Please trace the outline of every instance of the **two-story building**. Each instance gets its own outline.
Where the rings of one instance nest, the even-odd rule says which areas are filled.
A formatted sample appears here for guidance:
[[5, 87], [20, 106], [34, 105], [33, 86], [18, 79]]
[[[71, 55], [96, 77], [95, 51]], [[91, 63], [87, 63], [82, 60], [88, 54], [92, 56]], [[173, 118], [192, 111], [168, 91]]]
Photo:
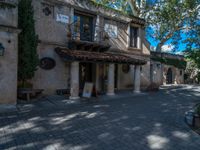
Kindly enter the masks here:
[[[33, 79], [30, 81], [35, 89], [44, 89], [44, 94], [50, 95], [60, 91], [65, 92], [69, 91], [71, 99], [77, 99], [82, 91], [86, 82], [93, 83], [98, 93], [110, 95], [114, 95], [116, 90], [131, 89], [136, 93], [146, 89], [153, 81], [159, 85], [167, 83], [183, 83], [183, 79], [184, 69], [178, 68], [171, 65], [165, 65], [154, 59], [154, 56], [163, 58], [164, 57], [183, 60], [184, 58], [168, 54], [156, 53], [149, 53], [150, 45], [145, 39], [145, 20], [134, 16], [130, 16], [95, 3], [89, 0], [34, 0], [32, 3], [34, 10], [35, 27], [39, 40], [37, 51], [40, 59], [40, 63]], [[0, 3], [8, 3], [10, 8], [0, 8], [0, 93], [0, 104], [16, 104], [17, 100], [17, 90], [18, 36], [19, 33], [18, 26], [17, 0], [5, 0]]]
[[75, 99], [79, 97], [79, 92], [83, 89], [85, 82], [92, 82], [99, 93], [106, 93], [109, 95], [114, 95], [116, 89], [134, 89], [135, 92], [139, 92], [141, 88], [145, 89], [149, 85], [150, 79], [149, 75], [150, 67], [150, 53], [144, 44], [145, 34], [144, 30], [145, 20], [137, 17], [125, 15], [117, 11], [110, 9], [104, 7], [88, 0], [84, 1], [80, 0], [35, 0], [33, 3], [35, 15], [36, 31], [39, 37], [38, 53], [40, 58], [40, 65], [32, 82], [35, 88], [44, 89], [46, 94], [54, 94], [57, 89], [70, 89], [70, 94], [72, 99]]

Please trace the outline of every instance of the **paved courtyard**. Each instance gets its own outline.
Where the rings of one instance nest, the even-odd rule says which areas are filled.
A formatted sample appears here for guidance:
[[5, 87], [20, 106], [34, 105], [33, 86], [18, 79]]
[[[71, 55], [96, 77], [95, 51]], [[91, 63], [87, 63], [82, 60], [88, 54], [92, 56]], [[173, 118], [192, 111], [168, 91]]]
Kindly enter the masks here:
[[116, 96], [112, 99], [108, 100], [96, 100], [90, 101], [86, 100], [79, 103], [75, 103], [65, 100], [61, 97], [53, 97], [31, 104], [18, 106], [18, 111], [11, 114], [0, 114], [0, 149], [17, 149], [21, 150], [25, 149], [64, 150], [155, 150], [159, 149], [168, 150], [196, 150], [200, 149], [200, 136], [193, 132], [184, 122], [184, 113], [197, 103], [200, 102], [200, 87], [194, 86], [184, 86], [182, 87], [177, 87], [163, 88], [159, 93], [151, 93], [140, 95], [127, 94], [127, 96]]

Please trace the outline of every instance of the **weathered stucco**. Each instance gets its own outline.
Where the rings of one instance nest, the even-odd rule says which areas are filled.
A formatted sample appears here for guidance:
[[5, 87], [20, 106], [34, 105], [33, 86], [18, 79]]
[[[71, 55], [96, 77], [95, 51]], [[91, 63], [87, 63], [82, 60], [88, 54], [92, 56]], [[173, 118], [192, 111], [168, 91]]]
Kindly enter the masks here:
[[159, 85], [166, 85], [167, 83], [167, 74], [169, 67], [172, 71], [172, 83], [170, 84], [184, 84], [184, 69], [180, 69], [173, 66], [162, 64], [158, 62], [152, 61], [151, 62], [151, 66], [153, 67], [152, 70], [153, 68], [153, 73], [150, 73], [152, 74], [150, 75], [154, 77], [151, 77], [153, 81], [151, 81]]
[[43, 44], [39, 44], [38, 48], [38, 52], [39, 58], [42, 58], [47, 57], [52, 58], [56, 61], [56, 65], [53, 69], [49, 70], [45, 70], [39, 67], [38, 68], [32, 81], [33, 83], [34, 88], [39, 89], [44, 89], [44, 94], [55, 94], [56, 89], [65, 89], [69, 88], [69, 84], [70, 78], [69, 74], [70, 72], [70, 63], [66, 63], [62, 61], [60, 57], [56, 54], [54, 50], [56, 46]]
[[[16, 104], [17, 96], [17, 65], [18, 42], [17, 18], [17, 8], [5, 9], [0, 8], [0, 42], [3, 46], [5, 48], [5, 52], [3, 56], [0, 56], [0, 104], [10, 105], [11, 104]], [[16, 3], [18, 1], [12, 1]]]
[[[47, 57], [53, 58], [56, 62], [56, 67], [51, 70], [43, 70], [39, 66], [34, 78], [33, 81], [34, 88], [41, 88], [45, 90], [44, 93], [49, 94], [55, 93], [55, 89], [64, 89], [69, 88], [70, 78], [70, 61], [68, 65], [63, 62], [54, 51], [54, 47], [67, 47], [68, 38], [67, 37], [67, 33], [70, 29], [67, 23], [63, 23], [56, 21], [57, 14], [62, 14], [68, 16], [72, 28], [73, 26], [73, 17], [75, 11], [79, 11], [87, 13], [90, 11], [90, 15], [93, 15], [94, 22], [97, 26], [94, 32], [98, 34], [98, 30], [103, 30], [106, 23], [117, 26], [118, 32], [118, 36], [114, 38], [109, 38], [109, 44], [112, 46], [111, 49], [119, 49], [123, 51], [129, 51], [138, 55], [145, 53], [145, 54], [149, 55], [148, 51], [144, 50], [142, 46], [141, 49], [130, 49], [129, 44], [130, 26], [136, 26], [141, 28], [141, 44], [143, 43], [144, 35], [144, 29], [139, 25], [134, 24], [130, 24], [131, 18], [117, 13], [111, 10], [106, 10], [100, 7], [97, 7], [85, 1], [74, 0], [76, 1], [66, 0], [59, 1], [51, 0], [38, 0], [33, 2], [34, 9], [35, 11], [36, 31], [39, 37], [40, 43], [38, 47], [38, 53], [40, 58]], [[118, 84], [117, 88], [120, 89], [133, 88], [134, 82], [133, 76], [131, 72], [126, 74], [121, 71], [121, 65], [118, 65]], [[100, 68], [99, 65], [94, 65], [97, 66], [94, 72], [96, 77], [94, 82], [96, 85], [98, 90], [102, 89], [107, 90], [100, 83], [102, 79], [101, 73], [102, 71], [106, 77], [107, 75], [107, 71], [106, 67]], [[148, 65], [145, 65], [142, 74], [142, 87], [147, 87], [149, 83], [147, 79], [148, 77]], [[46, 16], [43, 11], [46, 6], [50, 8], [51, 14]], [[94, 37], [98, 42], [99, 38], [98, 35]]]

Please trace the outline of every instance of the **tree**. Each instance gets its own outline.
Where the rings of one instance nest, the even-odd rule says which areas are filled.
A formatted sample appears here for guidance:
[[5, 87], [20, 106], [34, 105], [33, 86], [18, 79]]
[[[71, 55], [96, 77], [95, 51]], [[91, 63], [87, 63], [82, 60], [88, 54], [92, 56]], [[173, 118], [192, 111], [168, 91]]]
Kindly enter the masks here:
[[188, 73], [189, 79], [197, 80], [198, 84], [200, 81], [200, 49], [192, 49], [194, 50], [190, 50], [186, 51], [186, 53], [188, 64], [186, 71], [187, 75]]
[[[147, 35], [149, 36], [158, 43], [156, 47], [156, 51], [161, 51], [161, 47], [166, 43], [170, 41], [173, 46], [174, 44], [174, 50], [177, 49], [180, 43], [187, 43], [188, 47], [194, 46], [194, 42], [198, 43], [199, 41], [197, 37], [197, 31], [199, 27], [200, 22], [199, 17], [200, 19], [200, 7], [199, 0], [143, 0], [95, 0], [100, 3], [108, 6], [117, 8], [119, 10], [123, 11], [127, 11], [127, 7], [130, 6], [133, 15], [141, 17], [146, 20], [147, 31]], [[182, 36], [187, 31], [187, 37], [185, 41]]]
[[181, 42], [184, 43], [192, 44], [191, 38], [189, 35], [186, 40], [182, 40], [182, 35], [187, 31], [188, 35], [193, 33], [196, 32], [199, 22], [199, 15], [200, 7], [199, 0], [169, 0], [167, 1], [163, 0], [159, 0], [153, 5], [148, 5], [146, 6], [146, 10], [143, 15], [146, 20], [149, 27], [153, 29], [153, 34], [151, 35], [149, 34], [152, 38], [158, 41], [158, 43], [156, 49], [157, 51], [161, 51], [161, 47], [168, 41], [169, 41], [175, 46], [174, 49], [175, 50]]
[[38, 40], [37, 36], [35, 32], [34, 11], [33, 12], [32, 1], [30, 0], [20, 0], [18, 6], [18, 25], [21, 30], [22, 30], [20, 34], [19, 35], [19, 43], [18, 62], [18, 80], [21, 81], [25, 86], [26, 81], [30, 79], [34, 76], [34, 74], [37, 69], [38, 63], [37, 46]]

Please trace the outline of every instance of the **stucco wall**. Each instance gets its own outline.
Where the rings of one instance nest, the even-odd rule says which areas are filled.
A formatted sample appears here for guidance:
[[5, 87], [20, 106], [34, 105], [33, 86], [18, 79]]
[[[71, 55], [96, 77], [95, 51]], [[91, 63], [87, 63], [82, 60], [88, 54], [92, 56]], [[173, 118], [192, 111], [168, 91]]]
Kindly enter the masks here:
[[[17, 33], [13, 33], [5, 32], [0, 30], [0, 43], [2, 43], [5, 48], [5, 51], [4, 56], [0, 56], [0, 104], [16, 104], [17, 94], [17, 49]], [[8, 42], [9, 40], [10, 42], [10, 43]]]
[[119, 83], [118, 84], [119, 89], [133, 89], [134, 85], [133, 87], [134, 83], [134, 66], [130, 66], [130, 69], [128, 73], [126, 73], [122, 71], [122, 66], [124, 65], [118, 65], [118, 70], [119, 68], [118, 74], [119, 78], [118, 76]]
[[142, 89], [146, 89], [150, 84], [150, 61], [148, 61], [146, 65], [142, 66], [141, 73], [141, 87]]
[[[153, 82], [158, 84], [159, 85], [163, 85], [167, 84], [167, 73], [169, 68], [171, 68], [172, 72], [172, 84], [183, 84], [184, 82], [184, 70], [182, 69], [177, 68], [173, 66], [162, 64], [161, 64], [158, 62], [152, 61], [151, 63], [153, 67]], [[180, 71], [182, 71], [182, 75], [181, 73]]]
[[38, 49], [38, 54], [40, 59], [46, 57], [52, 58], [56, 61], [56, 65], [53, 69], [49, 70], [45, 70], [39, 67], [35, 74], [35, 76], [33, 79], [33, 84], [34, 88], [38, 89], [44, 89], [44, 94], [55, 94], [56, 89], [67, 89], [69, 85], [70, 64], [69, 63], [65, 63], [55, 52], [54, 50], [55, 46], [47, 45], [43, 44], [39, 44]]
[[[56, 21], [56, 18], [57, 14], [61, 14], [65, 15], [70, 16], [70, 8], [66, 6], [58, 5], [54, 5], [45, 1], [39, 0], [35, 1], [33, 1], [34, 9], [35, 23], [36, 31], [39, 37], [39, 40], [43, 42], [51, 42], [59, 44], [63, 44], [67, 45], [67, 24], [65, 23], [60, 22]], [[49, 15], [45, 15], [44, 10], [47, 6], [48, 7], [50, 11], [50, 13]]]
[[[56, 21], [56, 18], [57, 14], [61, 14], [65, 15], [70, 16], [70, 8], [65, 5], [63, 7], [61, 4], [55, 5], [49, 1], [37, 0], [38, 1], [33, 1], [35, 21], [35, 24], [36, 32], [38, 35], [40, 42], [38, 46], [37, 51], [39, 56], [39, 60], [45, 57], [49, 57], [55, 60], [56, 64], [56, 65], [53, 69], [49, 70], [45, 70], [41, 68], [38, 65], [38, 70], [37, 70], [33, 79], [33, 87], [37, 89], [44, 89], [44, 94], [55, 94], [57, 88], [58, 89], [67, 89], [69, 85], [70, 65], [70, 63], [66, 63], [55, 53], [54, 49], [59, 46], [63, 47], [63, 46], [67, 47], [67, 24], [65, 23], [60, 22]], [[45, 15], [44, 11], [45, 7], [51, 8], [50, 9], [51, 13], [49, 15]]]
[[[54, 47], [67, 47], [67, 43], [68, 39], [67, 38], [68, 24], [56, 21], [56, 15], [61, 14], [69, 16], [69, 22], [73, 22], [73, 18], [74, 10], [70, 5], [71, 4], [77, 10], [81, 11], [90, 10], [94, 17], [94, 21], [96, 21], [98, 13], [97, 12], [105, 13], [108, 17], [108, 18], [101, 16], [99, 25], [102, 27], [106, 23], [108, 23], [117, 26], [117, 31], [118, 35], [117, 38], [110, 38], [110, 43], [113, 48], [117, 48], [121, 50], [128, 51], [139, 54], [143, 54], [143, 50], [128, 49], [129, 45], [129, 34], [128, 25], [130, 25], [125, 22], [131, 21], [130, 18], [120, 15], [113, 17], [111, 16], [115, 13], [108, 11], [102, 10], [101, 8], [97, 8], [91, 5], [84, 5], [85, 1], [80, 1], [80, 4], [77, 0], [73, 1], [67, 0], [63, 1], [47, 0], [38, 0], [33, 2], [35, 13], [35, 21], [36, 31], [39, 37], [40, 43], [38, 47], [38, 53], [40, 58], [49, 57], [53, 58], [56, 62], [56, 67], [51, 70], [44, 70], [39, 67], [37, 71], [33, 80], [34, 88], [40, 88], [45, 89], [44, 94], [54, 94], [56, 89], [64, 88], [68, 88], [69, 82], [69, 74], [70, 70], [69, 65], [65, 64], [54, 51]], [[129, 87], [133, 88], [133, 74], [131, 73], [126, 74], [121, 71], [121, 65], [119, 65], [119, 74], [118, 81], [119, 89], [123, 89]], [[143, 70], [142, 77], [142, 86], [148, 85], [148, 81], [147, 81], [149, 69], [148, 65], [146, 65]], [[46, 16], [44, 13], [44, 9], [47, 5], [52, 13]], [[141, 38], [144, 38], [144, 30], [142, 30]]]
[[[18, 52], [18, 42], [17, 38], [18, 34], [17, 25], [18, 18], [17, 20], [18, 15], [17, 10], [17, 6], [16, 8], [6, 9], [8, 8], [4, 9], [0, 8], [0, 42], [3, 46], [5, 49], [4, 55], [0, 57], [0, 104], [16, 104], [17, 96], [17, 66], [18, 60], [17, 62]], [[6, 0], [6, 2], [9, 2], [17, 4], [17, 0]]]
[[10, 9], [6, 8], [4, 9], [0, 8], [0, 25], [10, 26], [15, 27], [17, 27], [18, 22], [18, 18], [17, 7], [18, 0], [5, 0], [5, 2], [10, 2], [8, 3], [15, 4], [16, 6], [16, 8], [12, 8]]

